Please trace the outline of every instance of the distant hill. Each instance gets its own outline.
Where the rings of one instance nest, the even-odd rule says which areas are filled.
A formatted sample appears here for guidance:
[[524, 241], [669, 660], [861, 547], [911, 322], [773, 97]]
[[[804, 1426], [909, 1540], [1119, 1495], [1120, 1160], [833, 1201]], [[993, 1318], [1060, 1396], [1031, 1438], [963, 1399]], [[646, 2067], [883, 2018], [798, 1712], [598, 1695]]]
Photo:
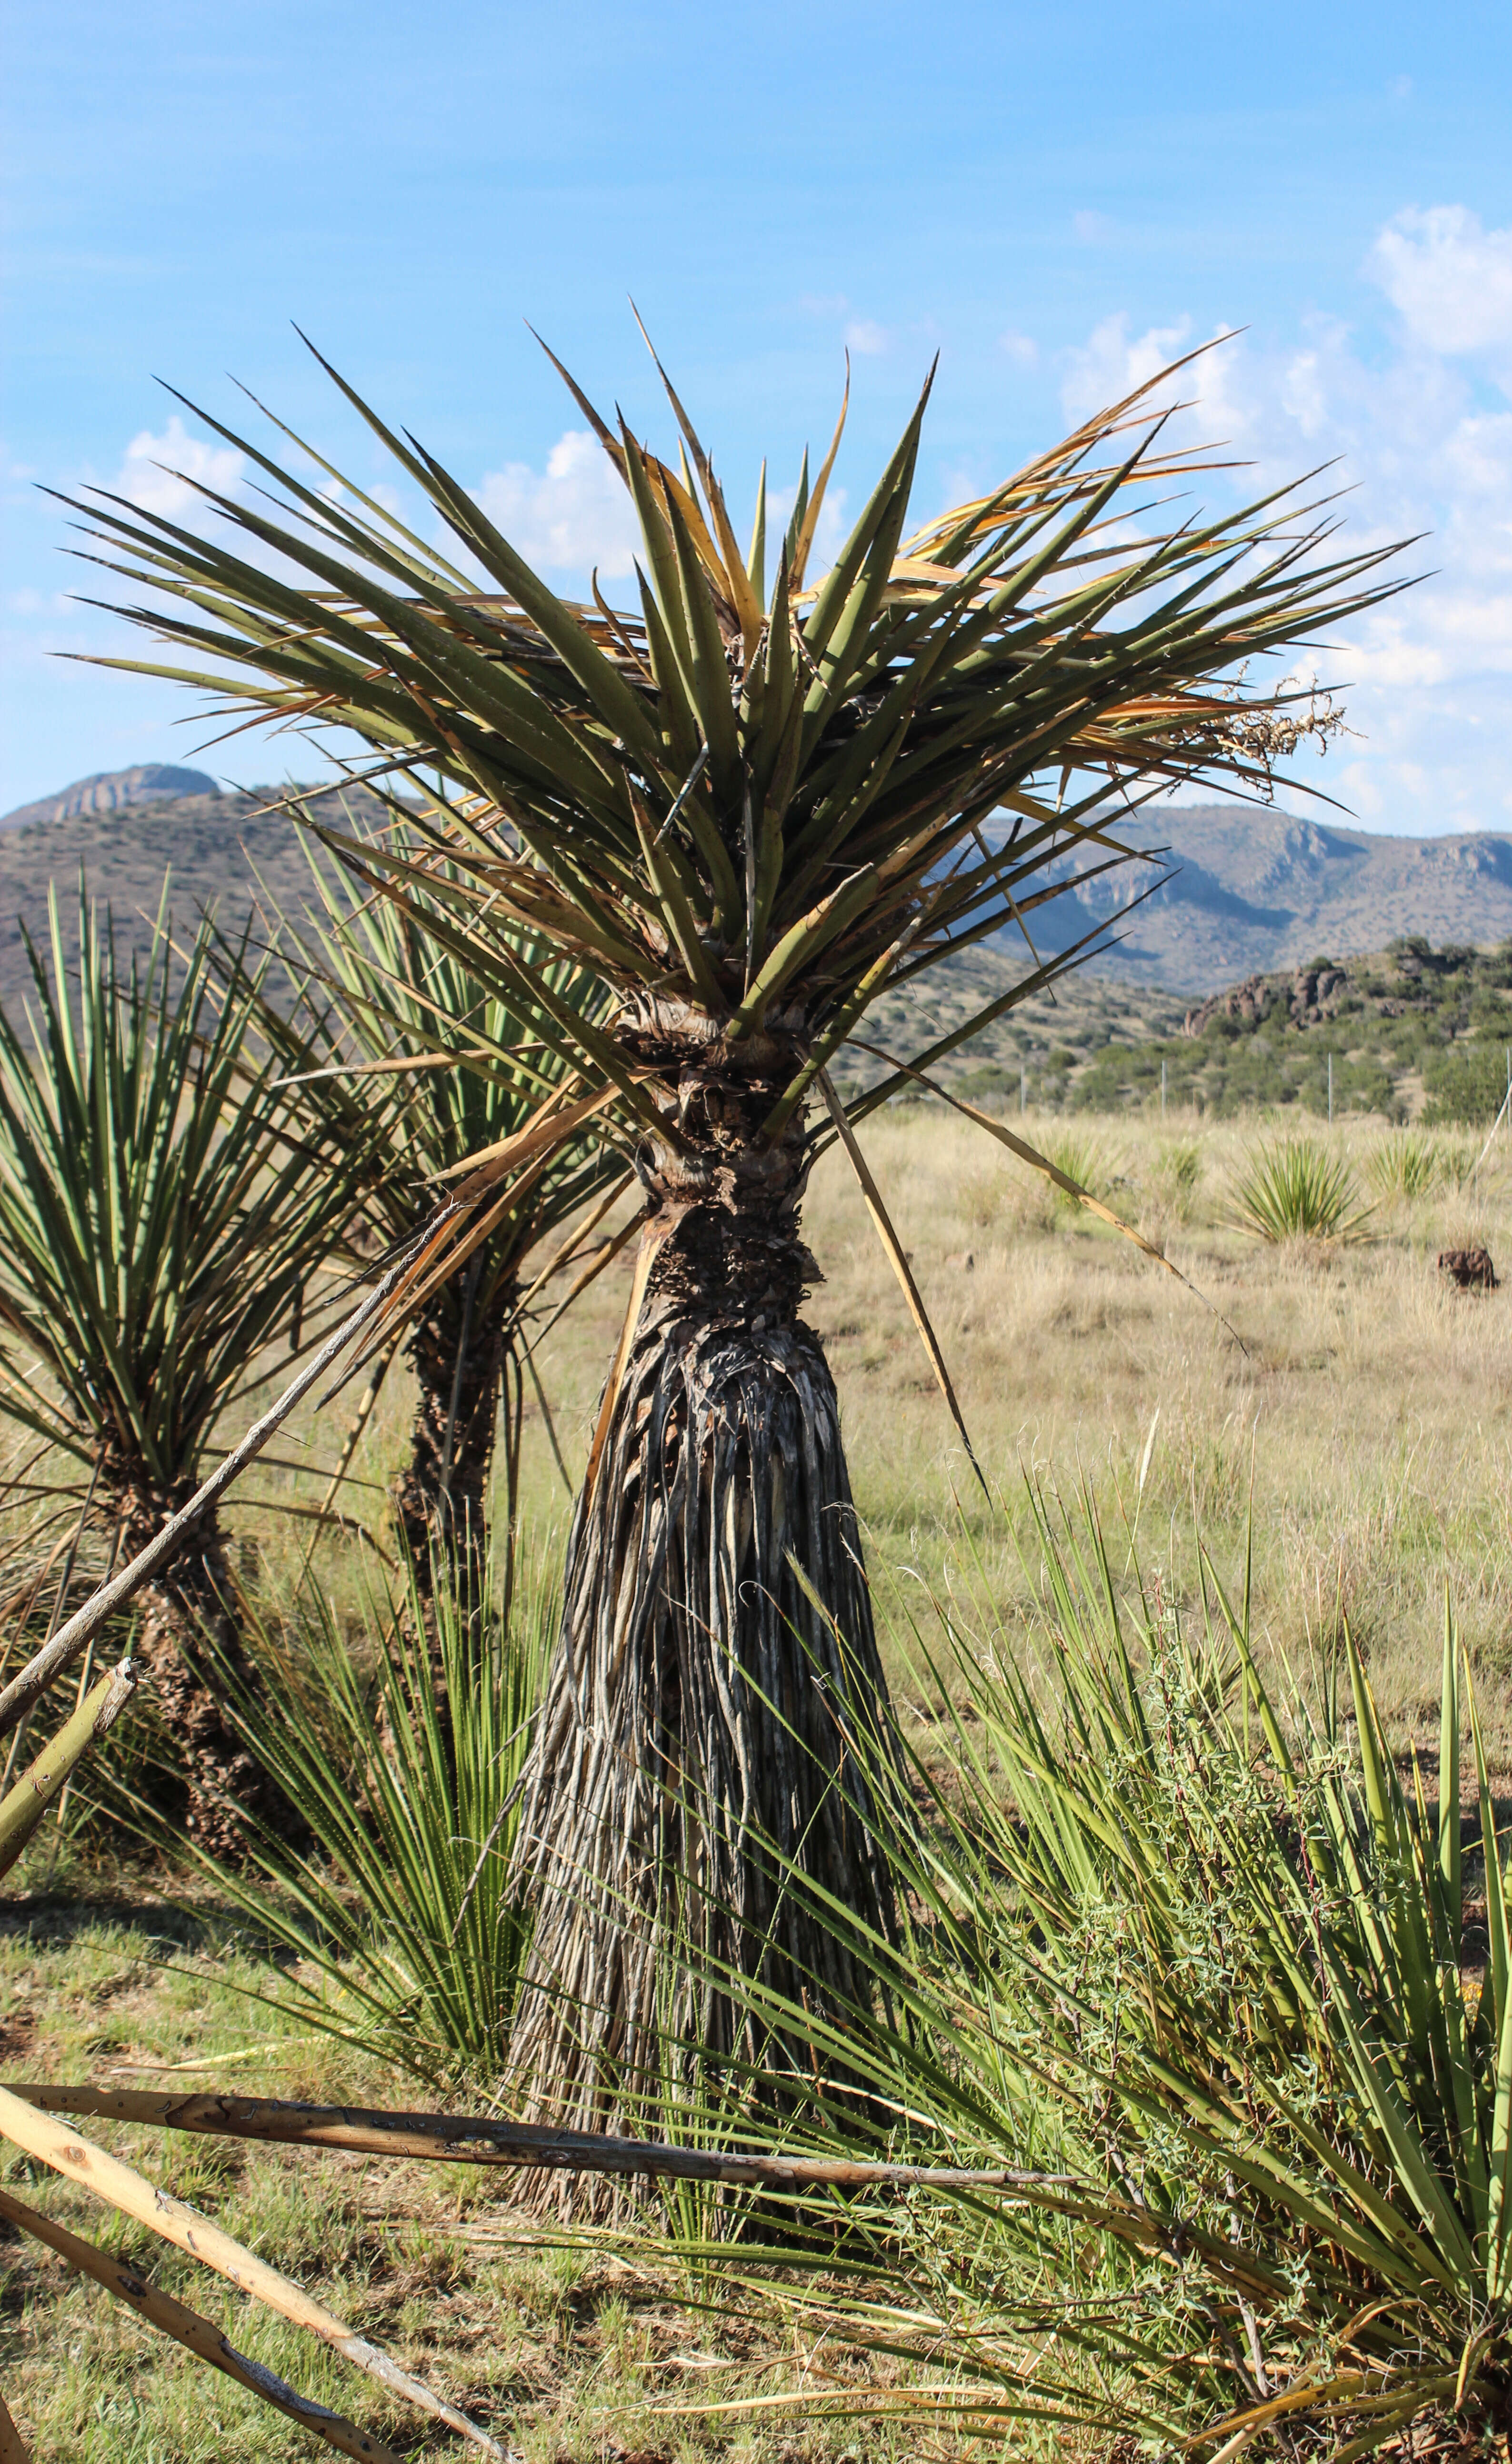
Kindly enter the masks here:
[[1413, 839], [1337, 827], [1279, 811], [1228, 804], [1170, 806], [1141, 817], [1127, 835], [1149, 849], [1168, 844], [1172, 871], [1141, 905], [1134, 903], [1157, 875], [1146, 865], [1119, 868], [1041, 911], [1035, 936], [1049, 948], [1065, 948], [1093, 923], [1110, 923], [1123, 936], [1101, 969], [1193, 995], [1215, 991], [1243, 976], [1380, 950], [1403, 935], [1421, 935], [1433, 943], [1496, 944], [1512, 934], [1512, 837], [1485, 834]]
[[[1081, 968], [1055, 989], [1015, 1006], [931, 1071], [950, 1089], [1002, 1111], [1122, 1113], [1158, 1109], [1225, 1117], [1258, 1111], [1309, 1113], [1343, 1121], [1353, 1115], [1488, 1127], [1512, 1089], [1512, 939], [1487, 951], [1407, 935], [1378, 954], [1257, 975], [1185, 1005], [1159, 988]], [[877, 1083], [887, 1070], [880, 1052], [902, 1055], [949, 1031], [1020, 971], [1004, 952], [966, 953], [943, 967], [917, 1002], [905, 990], [884, 996], [862, 1032], [877, 1052], [843, 1054], [836, 1079], [849, 1094]]]
[[[123, 795], [113, 804], [97, 801], [63, 814], [54, 809], [87, 790], [102, 792], [149, 774], [144, 771], [108, 774], [13, 817], [0, 835], [0, 1002], [12, 1009], [32, 984], [21, 935], [24, 925], [38, 941], [46, 941], [49, 884], [56, 884], [67, 947], [72, 952], [80, 869], [92, 898], [113, 911], [119, 935], [145, 941], [169, 874], [171, 911], [191, 931], [203, 905], [214, 905], [225, 928], [237, 930], [266, 891], [275, 906], [296, 913], [311, 896], [310, 871], [294, 825], [287, 815], [263, 809], [282, 789], [231, 793], [154, 790], [144, 799]], [[311, 811], [339, 827], [344, 812], [372, 824], [385, 817], [377, 799], [365, 791], [346, 789], [310, 797]], [[26, 812], [39, 810], [55, 817], [29, 820]]]
[[165, 764], [143, 764], [119, 772], [92, 775], [52, 796], [16, 808], [0, 818], [0, 831], [71, 819], [87, 814], [106, 814], [129, 804], [172, 798], [218, 796], [217, 781], [203, 772]]

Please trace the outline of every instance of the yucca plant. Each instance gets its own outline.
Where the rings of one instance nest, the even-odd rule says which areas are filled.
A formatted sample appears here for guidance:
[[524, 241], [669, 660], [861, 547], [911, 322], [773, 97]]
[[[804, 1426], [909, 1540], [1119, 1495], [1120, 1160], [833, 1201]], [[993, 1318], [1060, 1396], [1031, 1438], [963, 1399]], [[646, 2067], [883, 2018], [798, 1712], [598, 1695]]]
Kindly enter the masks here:
[[[1512, 1950], [1506, 1856], [1467, 1670], [1447, 1609], [1435, 1771], [1401, 1775], [1360, 1652], [1346, 1630], [1331, 1666], [1266, 1684], [1252, 1641], [1248, 1589], [1232, 1596], [1204, 1558], [1196, 1615], [1186, 1620], [1119, 1544], [1126, 1592], [1089, 1503], [1063, 1517], [1031, 1497], [1047, 1615], [1036, 1641], [1001, 1632], [986, 1591], [974, 1617], [967, 1584], [933, 1605], [947, 1640], [943, 1658], [908, 1643], [915, 1689], [941, 1705], [940, 1725], [909, 1773], [927, 1816], [890, 1834], [909, 1929], [902, 1947], [872, 1946], [892, 2021], [815, 2029], [813, 2114], [786, 2121], [786, 2145], [833, 2147], [836, 2129], [912, 2163], [1039, 2171], [1019, 2189], [851, 2203], [839, 2241], [835, 2211], [800, 2212], [775, 2258], [791, 2272], [804, 2224], [824, 2282], [806, 2325], [907, 2359], [929, 2390], [887, 2401], [987, 2436], [1026, 2415], [1141, 2435], [1158, 2453], [1368, 2455], [1434, 2418], [1489, 2444], [1512, 2426]], [[1462, 1843], [1461, 1748], [1473, 1741], [1475, 1846]], [[786, 2016], [756, 1982], [745, 1989], [754, 2017], [776, 2035]], [[844, 2062], [850, 2098], [826, 2090]]]
[[1238, 1229], [1275, 1245], [1291, 1238], [1346, 1243], [1363, 1238], [1372, 1208], [1362, 1204], [1348, 1159], [1303, 1136], [1259, 1143], [1230, 1188], [1223, 1219]]
[[1171, 1140], [1158, 1151], [1151, 1176], [1156, 1190], [1181, 1221], [1190, 1221], [1202, 1176], [1203, 1159], [1201, 1146], [1195, 1138]]
[[388, 1597], [370, 1588], [354, 1629], [323, 1600], [292, 1600], [290, 1626], [265, 1614], [248, 1631], [248, 1656], [256, 1684], [224, 1670], [229, 1715], [300, 1821], [304, 1843], [296, 1852], [264, 1824], [233, 1863], [201, 1853], [198, 1867], [246, 1919], [276, 1971], [265, 1998], [296, 2019], [370, 2051], [437, 2087], [491, 2081], [502, 2063], [530, 1923], [508, 1881], [527, 1754], [550, 1650], [559, 1593], [543, 1566], [527, 1566], [512, 1618], [503, 1617], [493, 1583], [484, 1583], [483, 1605], [453, 1587], [445, 1554], [422, 1592], [410, 1568]]
[[[981, 498], [906, 535], [928, 388], [829, 573], [811, 583], [815, 536], [841, 433], [769, 556], [764, 483], [744, 554], [708, 455], [668, 384], [685, 451], [676, 472], [571, 387], [633, 499], [645, 548], [635, 608], [568, 605], [546, 588], [457, 481], [342, 388], [456, 543], [453, 562], [360, 489], [334, 495], [244, 444], [281, 504], [205, 496], [215, 538], [103, 496], [91, 513], [106, 561], [159, 597], [126, 611], [177, 653], [142, 666], [223, 693], [238, 718], [343, 725], [369, 740], [377, 773], [439, 776], [428, 809], [436, 860], [347, 850], [401, 908], [421, 893], [447, 913], [458, 959], [524, 1001], [635, 1162], [648, 1200], [624, 1336], [604, 1393], [568, 1549], [562, 1633], [531, 1777], [519, 1862], [540, 1907], [514, 2057], [521, 2104], [581, 2120], [613, 2115], [618, 2083], [655, 2067], [666, 1910], [706, 1945], [845, 2002], [862, 1983], [842, 1938], [813, 1929], [760, 1843], [795, 1854], [870, 1926], [891, 1923], [871, 1803], [847, 1740], [885, 1697], [832, 1377], [800, 1303], [817, 1271], [800, 1232], [800, 1197], [818, 1145], [839, 1133], [866, 1172], [826, 1071], [879, 995], [999, 931], [1022, 947], [1036, 910], [1080, 876], [1127, 860], [1113, 807], [1194, 778], [1266, 789], [1273, 757], [1334, 722], [1326, 708], [1254, 684], [1256, 667], [1382, 595], [1381, 552], [1326, 561], [1324, 526], [1289, 493], [1216, 520], [1162, 519], [1155, 508], [1194, 462], [1161, 449], [1162, 422], [1132, 395]], [[594, 971], [612, 998], [603, 1028], [566, 1012], [518, 962], [500, 925], [525, 926]], [[923, 1069], [1073, 960], [1075, 950], [1024, 975], [913, 1064]], [[743, 2023], [690, 1980], [683, 2019], [719, 2057]], [[910, 1083], [890, 1061], [856, 1115]]]
[[[1065, 1178], [1096, 1194], [1105, 1193], [1116, 1175], [1116, 1164], [1110, 1164], [1097, 1139], [1063, 1130], [1045, 1143], [1044, 1152]], [[1058, 1206], [1075, 1208], [1077, 1202], [1061, 1187], [1053, 1185], [1053, 1199]]]
[[[526, 1128], [542, 1103], [561, 1090], [567, 1064], [533, 1031], [534, 1010], [481, 981], [430, 928], [430, 902], [417, 890], [404, 907], [362, 895], [350, 879], [315, 861], [305, 921], [285, 916], [278, 941], [299, 994], [295, 1003], [264, 1002], [264, 1031], [282, 1058], [290, 1102], [317, 1136], [360, 1144], [368, 1156], [359, 1218], [385, 1250], [401, 1248], [433, 1215], [449, 1175]], [[543, 1242], [558, 1241], [559, 1272], [580, 1262], [559, 1236], [594, 1203], [579, 1228], [584, 1240], [631, 1177], [616, 1148], [594, 1138], [542, 1149], [537, 1165], [504, 1183], [462, 1273], [450, 1272], [419, 1302], [405, 1345], [419, 1386], [408, 1460], [395, 1488], [396, 1517], [420, 1594], [427, 1595], [433, 1567], [445, 1562], [450, 1586], [476, 1604], [481, 1598], [489, 1492], [502, 1409], [505, 1517], [492, 1543], [508, 1604], [525, 1384], [529, 1360], [527, 1258]], [[526, 929], [507, 935], [511, 952], [562, 1011], [594, 1019], [606, 1004], [596, 977]], [[549, 1282], [544, 1296], [555, 1303], [564, 1287]]]
[[1445, 1155], [1438, 1139], [1424, 1132], [1405, 1129], [1392, 1132], [1369, 1154], [1365, 1168], [1368, 1178], [1381, 1199], [1408, 1203], [1432, 1194], [1446, 1177]]
[[[363, 1164], [361, 1141], [312, 1140], [274, 1082], [278, 1065], [252, 1044], [256, 981], [240, 998], [216, 999], [208, 924], [177, 960], [165, 906], [145, 955], [121, 964], [110, 917], [101, 926], [80, 885], [76, 990], [70, 987], [59, 909], [53, 895], [49, 955], [27, 943], [35, 1001], [27, 1003], [30, 1033], [0, 1010], [0, 1371], [5, 1413], [74, 1468], [58, 1483], [64, 1513], [85, 1505], [114, 1534], [114, 1554], [128, 1560], [200, 1485], [225, 1414], [261, 1382], [264, 1349], [290, 1327], [340, 1233]], [[224, 1847], [234, 1838], [233, 1803], [258, 1804], [264, 1784], [224, 1717], [206, 1650], [207, 1636], [234, 1659], [233, 1594], [218, 1523], [207, 1514], [170, 1569], [144, 1593], [136, 1647], [182, 1762], [190, 1831]]]

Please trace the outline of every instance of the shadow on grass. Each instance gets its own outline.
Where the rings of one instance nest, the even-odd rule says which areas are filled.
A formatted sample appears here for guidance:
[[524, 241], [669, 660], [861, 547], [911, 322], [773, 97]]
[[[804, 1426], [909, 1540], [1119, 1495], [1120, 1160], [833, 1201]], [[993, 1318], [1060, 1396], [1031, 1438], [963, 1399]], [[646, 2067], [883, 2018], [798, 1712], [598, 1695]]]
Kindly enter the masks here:
[[259, 1932], [241, 1912], [213, 1898], [187, 1901], [157, 1894], [147, 1878], [132, 1874], [117, 1890], [99, 1882], [86, 1892], [61, 1887], [20, 1894], [0, 1903], [0, 1942], [25, 1941], [38, 1948], [55, 1949], [101, 1929], [140, 1935], [177, 1953], [223, 1952], [234, 1947], [281, 1966], [294, 1965], [294, 1954], [281, 1943]]

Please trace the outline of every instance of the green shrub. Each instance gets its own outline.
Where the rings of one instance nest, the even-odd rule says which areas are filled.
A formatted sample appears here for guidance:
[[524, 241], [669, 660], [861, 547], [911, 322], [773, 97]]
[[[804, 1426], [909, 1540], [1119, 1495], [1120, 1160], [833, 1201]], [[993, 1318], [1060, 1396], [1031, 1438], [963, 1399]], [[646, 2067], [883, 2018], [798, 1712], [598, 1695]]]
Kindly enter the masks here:
[[1422, 1072], [1426, 1098], [1422, 1117], [1424, 1125], [1457, 1124], [1488, 1129], [1497, 1116], [1508, 1092], [1506, 1045], [1500, 1040], [1493, 1042], [1458, 1041], [1426, 1057]]

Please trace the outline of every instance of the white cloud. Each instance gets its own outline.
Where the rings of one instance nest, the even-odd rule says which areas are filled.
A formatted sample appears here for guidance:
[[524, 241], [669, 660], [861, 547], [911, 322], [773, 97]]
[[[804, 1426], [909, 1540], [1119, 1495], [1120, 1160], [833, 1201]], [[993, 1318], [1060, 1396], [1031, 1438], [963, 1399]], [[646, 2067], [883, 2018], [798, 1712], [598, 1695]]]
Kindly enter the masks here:
[[1409, 209], [1396, 215], [1376, 237], [1369, 268], [1401, 315], [1411, 337], [1433, 353], [1455, 355], [1490, 351], [1512, 363], [1512, 230], [1485, 231], [1478, 216], [1463, 206], [1439, 206], [1426, 209]]
[[[628, 576], [642, 545], [630, 497], [608, 457], [589, 431], [567, 431], [549, 453], [543, 473], [525, 464], [511, 464], [486, 476], [475, 494], [485, 513], [523, 557], [540, 571], [581, 577], [596, 566], [603, 582]], [[845, 489], [830, 485], [821, 510], [809, 571], [811, 583], [827, 569], [844, 538]], [[771, 489], [766, 499], [769, 573], [797, 493], [791, 489]]]
[[1111, 236], [1113, 225], [1110, 219], [1101, 212], [1084, 209], [1076, 212], [1072, 218], [1073, 236], [1081, 245], [1090, 246], [1100, 244]]
[[161, 436], [142, 429], [127, 446], [122, 465], [112, 484], [113, 491], [146, 511], [175, 519], [205, 505], [191, 482], [229, 495], [240, 482], [244, 456], [233, 448], [214, 445], [189, 434], [175, 412]]
[[[1298, 765], [1298, 779], [1343, 798], [1362, 820], [1392, 830], [1512, 829], [1512, 779], [1501, 750], [1512, 729], [1512, 411], [1487, 407], [1481, 378], [1493, 375], [1512, 393], [1512, 230], [1487, 230], [1468, 209], [1452, 206], [1400, 212], [1376, 236], [1366, 269], [1393, 310], [1383, 350], [1367, 350], [1346, 324], [1315, 318], [1288, 341], [1267, 349], [1239, 337], [1198, 358], [1154, 398], [1192, 403], [1166, 433], [1173, 445], [1224, 444], [1249, 467], [1198, 483], [1196, 503], [1255, 495], [1329, 462], [1313, 494], [1343, 488], [1343, 533], [1329, 552], [1341, 555], [1426, 532], [1395, 569], [1428, 578], [1342, 627], [1318, 664], [1325, 680], [1342, 683], [1348, 723], [1364, 740], [1343, 739], [1324, 765]], [[1062, 364], [1065, 415], [1077, 421], [1132, 390], [1199, 338], [1187, 318], [1136, 332], [1127, 315], [1106, 319]]]
[[1191, 333], [1191, 319], [1183, 318], [1169, 327], [1151, 329], [1130, 341], [1129, 317], [1122, 313], [1106, 318], [1093, 331], [1085, 346], [1067, 353], [1062, 390], [1063, 404], [1069, 420], [1080, 421], [1125, 396], [1155, 376], [1183, 352]]
[[865, 356], [880, 356], [887, 350], [891, 339], [887, 329], [871, 319], [856, 319], [847, 323], [844, 333], [845, 345], [853, 352]]
[[475, 495], [485, 513], [527, 562], [543, 571], [584, 575], [596, 566], [603, 578], [623, 578], [630, 573], [640, 538], [629, 495], [605, 452], [590, 431], [567, 430], [550, 451], [543, 473], [517, 462], [486, 475]]
[[1027, 369], [1037, 365], [1040, 358], [1039, 346], [1033, 338], [1009, 328], [998, 339], [998, 347], [1015, 365]]

